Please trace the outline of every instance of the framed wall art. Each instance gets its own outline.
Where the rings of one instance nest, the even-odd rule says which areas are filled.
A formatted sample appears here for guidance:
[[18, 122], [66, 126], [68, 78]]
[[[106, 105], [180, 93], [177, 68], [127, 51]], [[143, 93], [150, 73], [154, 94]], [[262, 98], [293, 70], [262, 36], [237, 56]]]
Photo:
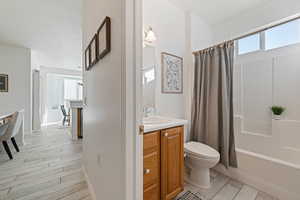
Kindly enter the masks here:
[[84, 60], [85, 58], [85, 68], [87, 71], [91, 69], [96, 63], [108, 54], [111, 50], [111, 21], [109, 17], [106, 17], [102, 23], [101, 24], [97, 32], [92, 39], [85, 51]]
[[85, 58], [85, 69], [88, 70], [90, 69], [91, 58], [90, 53], [90, 46], [88, 46], [85, 51], [84, 60]]
[[110, 17], [106, 17], [102, 23], [101, 24], [98, 30], [96, 36], [97, 34], [98, 50], [98, 60], [102, 59], [104, 57], [110, 52], [111, 48], [111, 21]]
[[163, 52], [161, 55], [162, 75], [162, 93], [183, 93], [183, 58], [182, 58], [178, 56]]
[[6, 74], [0, 74], [0, 92], [8, 92], [8, 75]]
[[90, 45], [90, 51], [91, 63], [91, 67], [96, 64], [98, 60], [97, 59], [97, 54], [98, 50], [97, 43], [97, 35], [95, 34], [91, 41], [89, 47]]
[[98, 36], [94, 35], [93, 39], [92, 39], [87, 48], [85, 51], [85, 68], [86, 70], [90, 70], [97, 62], [97, 53], [98, 49], [97, 44], [97, 37]]

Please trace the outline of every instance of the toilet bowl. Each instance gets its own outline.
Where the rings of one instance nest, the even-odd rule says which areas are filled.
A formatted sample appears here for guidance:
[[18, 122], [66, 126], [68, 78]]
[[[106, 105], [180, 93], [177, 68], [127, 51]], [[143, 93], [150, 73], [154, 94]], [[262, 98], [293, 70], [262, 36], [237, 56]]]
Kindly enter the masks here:
[[201, 188], [209, 188], [211, 184], [210, 183], [210, 168], [214, 167], [219, 161], [220, 159], [220, 154], [214, 149], [202, 143], [196, 142], [189, 142], [184, 145], [185, 156], [186, 155], [185, 159], [186, 171], [185, 178], [186, 182]]

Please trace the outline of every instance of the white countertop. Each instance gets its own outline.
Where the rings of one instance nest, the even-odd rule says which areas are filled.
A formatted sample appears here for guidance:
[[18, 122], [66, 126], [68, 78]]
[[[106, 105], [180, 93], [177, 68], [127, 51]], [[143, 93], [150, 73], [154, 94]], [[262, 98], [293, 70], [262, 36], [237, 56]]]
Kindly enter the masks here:
[[168, 117], [158, 116], [152, 116], [143, 119], [144, 131], [144, 133], [146, 133], [158, 130], [169, 128], [173, 127], [186, 125], [188, 122], [187, 120], [181, 119], [172, 118]]
[[71, 100], [70, 103], [70, 107], [73, 108], [83, 108], [83, 101], [79, 100]]

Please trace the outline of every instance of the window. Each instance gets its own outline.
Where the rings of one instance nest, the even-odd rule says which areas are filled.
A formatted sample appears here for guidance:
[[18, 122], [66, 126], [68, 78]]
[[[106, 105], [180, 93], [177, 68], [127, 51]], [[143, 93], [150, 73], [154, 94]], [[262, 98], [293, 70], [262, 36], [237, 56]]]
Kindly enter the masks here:
[[296, 20], [285, 24], [277, 26], [266, 31], [265, 32], [265, 38], [266, 50], [272, 49], [285, 46], [292, 44], [299, 43], [300, 41], [300, 20]]
[[276, 48], [282, 47], [293, 44], [300, 43], [300, 19], [297, 19], [274, 27], [262, 32], [248, 36], [238, 40], [237, 42], [238, 48], [237, 47], [238, 51], [237, 54], [240, 55], [253, 52], [255, 51], [262, 50], [264, 51], [269, 50]]
[[50, 110], [59, 110], [60, 108], [59, 106], [63, 104], [64, 103], [63, 90], [64, 81], [63, 80], [61, 77], [55, 75], [49, 74], [47, 77], [47, 109]]
[[145, 76], [144, 74], [147, 83], [148, 83], [154, 80], [155, 74], [154, 68], [151, 69], [145, 72]]
[[251, 35], [247, 37], [243, 38], [239, 40], [238, 41], [238, 55], [239, 55], [255, 51], [260, 50], [260, 35], [259, 33], [257, 34]]
[[155, 71], [154, 67], [149, 69], [144, 70], [143, 75], [143, 85], [148, 84], [155, 79]]
[[65, 78], [64, 81], [64, 99], [65, 101], [70, 100], [82, 100], [82, 87], [80, 85], [81, 81], [77, 79], [71, 79]]

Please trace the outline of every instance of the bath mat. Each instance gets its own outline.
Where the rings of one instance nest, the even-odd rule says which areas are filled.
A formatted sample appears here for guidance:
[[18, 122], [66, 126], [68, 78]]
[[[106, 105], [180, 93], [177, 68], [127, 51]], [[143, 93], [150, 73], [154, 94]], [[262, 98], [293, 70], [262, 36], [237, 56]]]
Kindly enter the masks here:
[[182, 196], [181, 196], [176, 200], [203, 200], [196, 195], [190, 191], [185, 192]]

